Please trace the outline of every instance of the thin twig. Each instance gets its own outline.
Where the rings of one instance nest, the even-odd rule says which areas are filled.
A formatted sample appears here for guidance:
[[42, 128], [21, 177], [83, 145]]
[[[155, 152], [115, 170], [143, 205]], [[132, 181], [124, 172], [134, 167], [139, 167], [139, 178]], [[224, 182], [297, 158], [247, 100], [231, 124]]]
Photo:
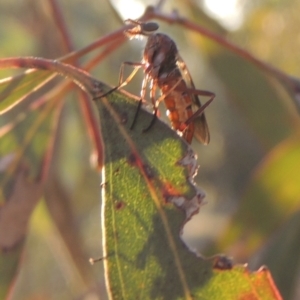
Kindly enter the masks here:
[[68, 32], [66, 23], [59, 6], [56, 0], [48, 0], [49, 7], [51, 10], [55, 25], [58, 27], [58, 32], [60, 33], [63, 47], [65, 52], [70, 52], [73, 50], [73, 46], [69, 32]]
[[252, 54], [248, 51], [234, 44], [223, 37], [185, 18], [179, 16], [177, 10], [170, 14], [163, 13], [158, 9], [150, 6], [146, 9], [145, 13], [141, 19], [145, 20], [152, 19], [156, 19], [172, 24], [178, 24], [199, 34], [206, 37], [211, 40], [215, 42], [239, 56], [251, 62], [270, 75], [274, 77], [278, 80], [285, 85], [293, 100], [299, 112], [300, 112], [300, 81], [299, 79], [287, 74], [279, 69], [261, 60]]
[[223, 37], [195, 23], [190, 21], [184, 17], [180, 17], [176, 11], [169, 15], [161, 12], [155, 9], [151, 9], [147, 12], [152, 18], [161, 20], [168, 23], [172, 24], [176, 23], [181, 25], [186, 28], [196, 32], [212, 40], [240, 56], [254, 63], [263, 69], [270, 72], [275, 73], [281, 74], [283, 72], [257, 58], [246, 50], [234, 44]]

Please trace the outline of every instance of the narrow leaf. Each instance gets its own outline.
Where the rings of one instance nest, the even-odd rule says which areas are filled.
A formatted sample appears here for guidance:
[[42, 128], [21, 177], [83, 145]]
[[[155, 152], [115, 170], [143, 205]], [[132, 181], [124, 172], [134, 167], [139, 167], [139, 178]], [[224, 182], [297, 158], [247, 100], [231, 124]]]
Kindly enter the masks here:
[[295, 212], [299, 207], [299, 202], [300, 188], [298, 176], [300, 165], [300, 152], [299, 150], [300, 144], [297, 136], [295, 139], [288, 140], [276, 147], [266, 158], [254, 174], [252, 182], [250, 183], [242, 200], [241, 205], [224, 235], [219, 242], [219, 247], [223, 249], [227, 247], [233, 247], [234, 243], [239, 244], [239, 251], [235, 253], [236, 257], [241, 256], [246, 257], [250, 255], [260, 247], [264, 243], [266, 238], [273, 232]]
[[28, 72], [28, 71], [21, 74], [0, 80], [0, 113], [3, 113], [12, 108], [25, 98], [28, 95], [53, 78], [54, 74], [51, 72], [39, 71], [41, 72], [32, 71]]
[[298, 278], [300, 263], [300, 258], [299, 254], [300, 244], [299, 236], [300, 228], [300, 213], [299, 209], [278, 231], [272, 238], [263, 251], [263, 252], [256, 261], [256, 265], [263, 263], [268, 266], [273, 276], [275, 282], [285, 299], [292, 299], [293, 293], [298, 288]]
[[45, 167], [45, 157], [51, 140], [53, 136], [53, 120], [55, 120], [55, 115], [53, 112], [53, 101], [46, 104], [38, 109], [32, 111], [28, 111], [25, 118], [21, 117], [19, 122], [7, 125], [7, 127], [11, 127], [15, 130], [6, 130], [5, 126], [0, 132], [1, 141], [0, 152], [0, 266], [1, 288], [0, 295], [5, 295], [15, 278], [20, 262], [23, 247], [23, 243], [26, 237], [31, 214], [42, 194], [43, 187], [42, 174]]
[[42, 190], [42, 184], [39, 182], [29, 182], [25, 170], [20, 170], [20, 172], [16, 175], [14, 187], [9, 198], [5, 204], [0, 207], [0, 283], [0, 295], [1, 299], [4, 299], [17, 274], [20, 257], [24, 244], [24, 240], [26, 235], [31, 214], [41, 196]]
[[112, 299], [235, 299], [258, 294], [260, 299], [281, 299], [268, 281], [264, 289], [257, 291], [252, 282], [251, 277], [257, 278], [243, 267], [231, 270], [231, 265], [217, 256], [213, 259], [205, 259], [189, 251], [180, 238], [184, 224], [199, 210], [203, 203], [204, 195], [192, 182], [197, 168], [196, 158], [189, 146], [172, 131], [169, 127], [158, 120], [148, 132], [142, 132], [151, 122], [152, 115], [141, 110], [134, 128], [130, 129], [137, 105], [123, 95], [115, 93], [106, 99], [97, 100], [105, 149], [105, 167], [102, 174], [102, 211], [104, 264], [108, 288]]
[[[249, 124], [266, 149], [270, 149], [284, 139], [298, 130], [299, 122], [297, 115], [288, 110], [282, 99], [282, 95], [274, 87], [263, 73], [250, 63], [239, 57], [225, 51], [221, 52], [215, 53], [211, 56], [211, 62], [215, 71], [226, 86], [231, 100], [242, 113], [245, 117], [245, 121]], [[294, 124], [291, 120], [295, 120]], [[230, 71], [230, 77], [228, 75]]]

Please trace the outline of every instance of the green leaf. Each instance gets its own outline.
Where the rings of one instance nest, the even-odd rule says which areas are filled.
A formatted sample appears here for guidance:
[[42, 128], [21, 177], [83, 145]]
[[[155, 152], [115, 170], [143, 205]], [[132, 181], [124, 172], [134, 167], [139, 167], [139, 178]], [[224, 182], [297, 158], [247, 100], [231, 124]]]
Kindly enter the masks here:
[[6, 203], [0, 207], [0, 283], [0, 295], [3, 300], [13, 282], [17, 273], [24, 244], [24, 239], [27, 232], [27, 228], [32, 212], [41, 196], [42, 188], [42, 184], [39, 182], [32, 182], [28, 181], [26, 171], [22, 170], [15, 175], [13, 188]]
[[300, 244], [299, 236], [300, 228], [300, 212], [296, 211], [287, 221], [276, 233], [267, 245], [259, 257], [257, 264], [263, 263], [267, 265], [271, 271], [275, 282], [281, 292], [284, 299], [293, 299], [293, 292], [298, 286], [298, 278], [300, 263], [300, 258], [299, 254]]
[[36, 90], [41, 86], [53, 78], [53, 72], [43, 71], [33, 71], [29, 72], [25, 72], [22, 74], [0, 80], [0, 113], [3, 113], [10, 109], [16, 105], [32, 92]]
[[240, 244], [239, 248], [243, 255], [249, 255], [256, 250], [265, 242], [265, 238], [268, 236], [292, 215], [299, 206], [299, 201], [300, 187], [299, 182], [300, 154], [299, 148], [300, 144], [298, 137], [294, 139], [286, 141], [275, 148], [260, 165], [254, 174], [253, 180], [249, 185], [243, 198], [239, 209], [237, 213], [233, 218], [230, 226], [219, 241], [219, 250], [229, 246], [231, 247], [236, 243]]
[[49, 144], [54, 135], [54, 131], [53, 122], [56, 118], [53, 109], [55, 106], [53, 102], [49, 102], [36, 109], [22, 113], [13, 121], [1, 129], [0, 134], [1, 139], [0, 154], [0, 259], [0, 267], [1, 289], [0, 294], [5, 295], [14, 281], [19, 265], [25, 238], [27, 234], [28, 224], [32, 213], [42, 194], [43, 186], [43, 173], [45, 166], [47, 152], [49, 148]]
[[10, 160], [8, 166], [1, 171], [0, 176], [0, 185], [2, 188], [2, 194], [0, 198], [0, 203], [6, 199], [6, 193], [9, 193], [9, 189], [6, 191], [6, 186], [10, 181], [16, 171], [21, 167], [27, 169], [29, 177], [35, 180], [41, 175], [41, 170], [43, 163], [45, 153], [53, 136], [55, 113], [56, 103], [52, 101], [45, 104], [36, 109], [29, 110], [24, 114], [23, 112], [18, 115], [15, 120], [2, 127], [0, 134], [1, 141], [0, 156], [4, 160], [6, 157]]
[[214, 271], [214, 275], [209, 282], [205, 285], [199, 297], [195, 297], [195, 299], [205, 299], [209, 300], [220, 299], [263, 299], [267, 300], [276, 299], [282, 299], [272, 279], [270, 272], [264, 267], [255, 272], [251, 272], [244, 266], [237, 266], [229, 271]]
[[[217, 263], [210, 259], [205, 259], [189, 251], [180, 238], [184, 224], [199, 210], [203, 203], [204, 194], [192, 184], [196, 168], [196, 161], [193, 152], [183, 140], [165, 124], [158, 120], [148, 132], [142, 132], [151, 122], [152, 115], [145, 111], [140, 111], [134, 129], [130, 129], [137, 105], [123, 95], [115, 93], [107, 98], [97, 101], [105, 150], [105, 167], [102, 174], [102, 214], [104, 263], [108, 288], [113, 299], [237, 299], [238, 297], [259, 295], [260, 299], [276, 299], [276, 290], [270, 282], [265, 284], [265, 289], [256, 290], [250, 278], [258, 279], [255, 274], [250, 274], [243, 266], [229, 270], [218, 270], [213, 268]], [[217, 262], [221, 259], [216, 257]]]
[[61, 75], [69, 78], [82, 89], [89, 93], [93, 96], [97, 96], [101, 89], [102, 85], [101, 83], [94, 79], [86, 72], [79, 68], [73, 67], [72, 65], [53, 60], [36, 57], [14, 57], [8, 58], [0, 59], [0, 68], [16, 68], [39, 69], [36, 71], [28, 71], [13, 77], [10, 77], [0, 80], [0, 113], [3, 113], [11, 109], [28, 95], [42, 86], [56, 75]]
[[17, 274], [19, 263], [20, 257], [22, 253], [24, 242], [23, 242], [19, 244], [14, 248], [14, 249], [7, 253], [1, 253], [0, 258], [0, 295], [1, 299], [6, 299], [7, 293], [8, 295], [9, 290], [12, 285], [15, 278]]
[[[162, 298], [200, 298], [215, 299], [215, 294], [226, 295], [253, 295], [253, 286], [243, 274], [249, 271], [242, 269], [239, 279], [241, 283], [238, 289], [232, 284], [237, 281], [234, 275], [237, 269], [225, 271], [232, 266], [217, 256], [212, 259], [199, 258], [188, 250], [180, 238], [183, 226], [194, 214], [198, 213], [205, 194], [194, 186], [193, 179], [197, 169], [195, 156], [191, 148], [172, 131], [169, 127], [158, 120], [148, 132], [142, 132], [150, 124], [152, 116], [144, 111], [140, 112], [134, 130], [129, 130], [138, 104], [119, 94], [115, 93], [108, 96], [109, 102], [105, 97], [98, 101], [103, 139], [105, 143], [105, 168], [102, 179], [104, 217], [103, 220], [105, 265], [110, 291], [114, 298], [141, 298], [145, 299]], [[12, 155], [13, 160], [5, 170], [2, 182], [4, 189], [2, 199], [8, 199], [8, 203], [3, 204], [1, 212], [10, 204], [11, 185], [15, 192], [14, 175], [19, 169], [24, 170], [24, 166], [30, 165], [29, 172], [31, 178], [36, 179], [39, 174], [43, 156], [46, 151], [51, 132], [45, 133], [50, 122], [44, 122], [51, 118], [56, 101], [43, 102], [43, 110], [34, 109], [31, 113], [36, 117], [24, 118], [30, 124], [23, 124], [22, 119], [11, 125], [15, 129], [19, 126], [17, 143], [7, 142], [4, 146], [4, 156]], [[1, 61], [15, 66], [43, 68], [67, 76], [76, 82], [94, 98], [107, 89], [104, 85], [80, 70], [71, 66], [39, 58], [21, 58]], [[15, 240], [17, 245], [26, 234], [26, 225]], [[262, 292], [261, 299], [265, 299], [267, 293]], [[19, 149], [14, 156], [14, 148]], [[267, 286], [273, 291], [270, 282]], [[225, 277], [219, 276], [225, 272]], [[28, 212], [26, 222], [30, 215]], [[223, 284], [224, 288], [218, 289]], [[6, 130], [6, 136], [10, 136]]]
[[[242, 113], [246, 122], [247, 122], [265, 147], [269, 150], [278, 143], [296, 131], [299, 125], [296, 113], [288, 109], [283, 101], [282, 96], [275, 87], [270, 81], [265, 74], [252, 64], [237, 56], [226, 51], [212, 52], [210, 60], [215, 72], [218, 74], [228, 91], [230, 99]], [[295, 126], [290, 120], [295, 120]]]
[[[0, 278], [6, 276], [0, 291], [3, 296], [7, 293], [16, 276], [23, 248], [23, 242], [27, 236], [28, 224], [32, 213], [43, 192], [45, 179], [47, 174], [52, 153], [58, 118], [61, 106], [61, 97], [65, 90], [55, 89], [44, 95], [25, 109], [18, 111], [18, 107], [14, 109], [15, 114], [12, 120], [13, 111], [4, 115], [1, 120], [2, 126], [0, 132], [1, 143], [0, 152], [0, 261], [0, 267], [5, 273], [0, 272]], [[80, 87], [89, 92], [94, 96], [101, 92], [102, 84], [91, 77], [86, 72], [68, 65], [45, 59], [27, 57], [29, 58], [11, 58], [1, 60], [1, 66], [38, 68], [48, 71], [44, 72], [48, 77], [58, 73], [70, 78], [77, 83]], [[39, 72], [29, 72], [20, 76], [19, 80], [15, 77], [5, 81], [2, 87], [2, 96], [7, 110], [17, 103], [19, 98], [34, 91], [36, 86], [40, 84]], [[88, 277], [89, 273], [82, 257], [76, 257], [78, 270], [82, 273], [84, 278]], [[77, 248], [71, 250], [71, 255], [83, 254]], [[63, 238], [70, 243], [70, 237], [63, 232]], [[62, 219], [56, 218], [55, 222], [59, 223]], [[73, 243], [76, 237], [73, 230]], [[52, 212], [53, 217], [59, 216]], [[57, 224], [60, 230], [62, 224]]]

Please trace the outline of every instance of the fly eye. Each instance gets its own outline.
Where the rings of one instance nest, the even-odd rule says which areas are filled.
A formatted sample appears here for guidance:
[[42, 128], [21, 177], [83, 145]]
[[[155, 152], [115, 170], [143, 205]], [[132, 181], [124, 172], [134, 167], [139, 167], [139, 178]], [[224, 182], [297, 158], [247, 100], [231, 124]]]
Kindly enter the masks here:
[[147, 35], [152, 33], [158, 29], [159, 27], [159, 25], [157, 23], [153, 22], [150, 22], [146, 23], [141, 23], [141, 33]]
[[129, 36], [129, 37], [133, 37], [137, 35], [146, 35], [144, 36], [150, 35], [159, 28], [159, 25], [157, 23], [153, 22], [149, 22], [145, 23], [129, 19], [127, 20], [125, 20], [125, 24], [130, 25], [134, 25], [136, 26], [131, 29], [129, 29], [125, 31], [125, 34]]

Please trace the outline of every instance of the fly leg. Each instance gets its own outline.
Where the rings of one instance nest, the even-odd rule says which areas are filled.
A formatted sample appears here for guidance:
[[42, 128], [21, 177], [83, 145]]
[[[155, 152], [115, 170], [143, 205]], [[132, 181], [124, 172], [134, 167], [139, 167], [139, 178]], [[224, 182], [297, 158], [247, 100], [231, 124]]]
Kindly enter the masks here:
[[[155, 100], [155, 98], [156, 90], [157, 86], [153, 79], [152, 79], [150, 83], [150, 97], [153, 107], [153, 116], [151, 121], [148, 127], [144, 128], [143, 131], [144, 132], [148, 131], [154, 124], [157, 118], [158, 106], [160, 101], [160, 97], [158, 100]], [[141, 95], [142, 97], [143, 100], [143, 95]], [[142, 92], [143, 94], [143, 89]]]
[[201, 90], [192, 89], [188, 89], [188, 92], [194, 95], [205, 96], [209, 97], [209, 100], [203, 105], [202, 106], [198, 98], [197, 97], [198, 102], [194, 104], [197, 105], [199, 107], [197, 111], [194, 112], [192, 116], [187, 119], [184, 123], [185, 126], [187, 126], [194, 121], [195, 121], [196, 118], [203, 114], [204, 111], [207, 106], [214, 100], [215, 96], [215, 95], [213, 92]]
[[[140, 62], [129, 62], [127, 61], [122, 63], [119, 74], [119, 81], [118, 86], [117, 88], [119, 89], [127, 85], [133, 78], [139, 69], [144, 66], [144, 64]], [[128, 77], [123, 82], [123, 78], [125, 66], [130, 66], [134, 68], [134, 69]]]
[[[133, 78], [139, 69], [144, 66], [144, 64], [140, 62], [123, 62], [120, 69], [119, 78], [119, 82], [118, 86], [110, 91], [109, 92], [109, 93], [113, 91], [121, 88], [127, 85]], [[136, 122], [138, 114], [142, 105], [143, 99], [145, 98], [146, 88], [148, 80], [145, 76], [142, 84], [141, 95], [133, 120], [132, 125], [131, 123], [130, 129], [134, 129], [133, 128]], [[134, 69], [130, 75], [123, 82], [124, 69], [126, 65], [129, 66], [134, 67]]]
[[134, 127], [138, 116], [138, 114], [141, 108], [142, 104], [142, 98], [141, 98], [138, 103], [138, 105], [134, 116], [133, 121], [130, 127], [131, 131]]
[[[191, 111], [187, 120], [179, 125], [178, 130], [184, 133], [183, 135], [187, 142], [191, 143], [193, 136], [200, 142], [207, 146], [210, 140], [210, 135], [209, 130], [204, 112], [205, 108], [212, 102], [215, 97], [215, 94], [211, 92], [193, 89], [186, 89], [185, 92], [187, 92], [192, 101], [192, 102], [189, 108]], [[206, 96], [210, 99], [202, 106], [199, 99], [198, 99], [197, 95]]]
[[[120, 69], [119, 76], [119, 80], [118, 85], [100, 96], [93, 98], [93, 100], [95, 100], [99, 98], [105, 97], [112, 93], [113, 92], [122, 88], [128, 84], [133, 78], [137, 72], [142, 66], [143, 68], [143, 63], [139, 62], [123, 62]], [[124, 69], [126, 65], [128, 65], [134, 67], [133, 71], [130, 74], [123, 82], [123, 77]]]
[[130, 127], [130, 129], [133, 129], [137, 120], [137, 117], [139, 112], [142, 105], [143, 99], [145, 99], [146, 90], [149, 79], [147, 76], [145, 76], [142, 83], [141, 93], [141, 97], [139, 101], [138, 106], [136, 110], [132, 124]]
[[[133, 78], [139, 69], [144, 66], [144, 64], [140, 62], [123, 62], [120, 68], [118, 86], [115, 87], [100, 96], [93, 98], [93, 100], [104, 97], [115, 91], [120, 89], [128, 84]], [[143, 101], [145, 95], [146, 87], [148, 80], [145, 78], [143, 82], [141, 94], [141, 98], [139, 101], [137, 109], [131, 126], [130, 127], [132, 130], [134, 126]], [[134, 68], [130, 75], [123, 81], [124, 69], [126, 65], [130, 66]]]

